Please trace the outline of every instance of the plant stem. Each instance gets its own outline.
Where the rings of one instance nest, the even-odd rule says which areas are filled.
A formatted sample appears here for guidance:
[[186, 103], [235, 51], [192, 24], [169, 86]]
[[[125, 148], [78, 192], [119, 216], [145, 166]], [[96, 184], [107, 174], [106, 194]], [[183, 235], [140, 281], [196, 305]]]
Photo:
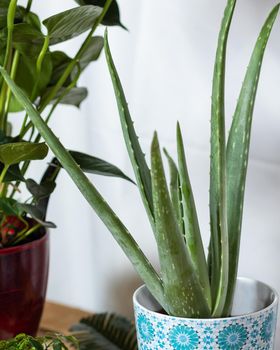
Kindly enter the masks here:
[[[49, 47], [49, 38], [48, 34], [45, 38], [43, 45], [36, 62], [36, 70], [37, 78], [32, 90], [31, 99], [32, 102], [36, 96], [36, 93], [38, 86], [40, 78], [42, 67], [43, 62]], [[20, 139], [21, 137], [21, 140], [28, 130], [28, 128], [26, 131], [26, 123], [28, 118], [28, 114], [26, 112], [20, 132]]]
[[0, 178], [0, 189], [1, 187], [0, 193], [0, 197], [4, 196], [3, 195], [4, 190], [5, 186], [5, 184], [3, 182], [6, 174], [9, 168], [9, 165], [4, 165], [4, 167], [1, 173]]
[[[11, 92], [10, 88], [8, 86], [4, 110], [4, 119], [5, 131], [6, 133], [7, 117], [10, 103], [12, 95]], [[18, 51], [16, 51], [14, 56], [12, 65], [11, 70], [11, 77], [14, 81], [15, 79], [18, 67], [20, 55]]]
[[16, 240], [12, 243], [14, 244], [17, 244], [28, 237], [30, 235], [40, 228], [41, 227], [43, 226], [39, 223], [37, 224], [27, 231], [22, 234], [18, 235]]
[[28, 0], [28, 3], [26, 9], [26, 13], [29, 13], [30, 12], [33, 0]]

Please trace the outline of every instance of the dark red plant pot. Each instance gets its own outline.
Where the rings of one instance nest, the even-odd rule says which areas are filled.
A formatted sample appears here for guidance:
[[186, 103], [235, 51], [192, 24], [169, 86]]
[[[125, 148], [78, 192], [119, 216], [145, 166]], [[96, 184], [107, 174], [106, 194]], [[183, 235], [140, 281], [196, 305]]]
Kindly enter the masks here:
[[0, 339], [7, 339], [13, 337], [19, 333], [25, 333], [31, 335], [36, 335], [43, 309], [45, 299], [48, 276], [49, 262], [49, 235], [47, 232], [43, 237], [37, 240], [15, 247], [0, 249]]

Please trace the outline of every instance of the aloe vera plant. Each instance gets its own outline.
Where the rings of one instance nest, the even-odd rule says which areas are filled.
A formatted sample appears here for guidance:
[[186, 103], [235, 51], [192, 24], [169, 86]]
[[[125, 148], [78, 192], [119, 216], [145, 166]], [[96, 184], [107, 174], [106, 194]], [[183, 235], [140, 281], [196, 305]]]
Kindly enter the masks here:
[[33, 123], [89, 203], [105, 224], [133, 264], [150, 291], [169, 315], [198, 318], [221, 317], [230, 315], [237, 274], [246, 173], [247, 169], [250, 140], [250, 134], [254, 104], [263, 57], [271, 31], [279, 10], [279, 3], [270, 13], [258, 37], [245, 77], [227, 141], [225, 132], [224, 89], [227, 41], [232, 18], [236, 4], [236, 0], [228, 0], [219, 37], [213, 82], [211, 129], [210, 211], [211, 233], [208, 261], [205, 256], [186, 161], [181, 128], [177, 124], [177, 140], [178, 166], [165, 149], [171, 174], [170, 186], [167, 183], [158, 138], [155, 132], [151, 149], [151, 171], [147, 164], [137, 137], [120, 80], [113, 62], [106, 33], [105, 38], [105, 52], [118, 106], [124, 137], [142, 199], [157, 242], [160, 265], [160, 273], [156, 272], [127, 229], [94, 186], [79, 168], [71, 155], [60, 142], [30, 102], [25, 93], [16, 85], [2, 67], [0, 71], [20, 104], [24, 107]]

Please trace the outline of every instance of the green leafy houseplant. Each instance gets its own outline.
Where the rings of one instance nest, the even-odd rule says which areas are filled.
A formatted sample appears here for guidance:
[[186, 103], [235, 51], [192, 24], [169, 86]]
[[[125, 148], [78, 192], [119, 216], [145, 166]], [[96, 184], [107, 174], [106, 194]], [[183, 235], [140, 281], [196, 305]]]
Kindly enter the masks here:
[[[118, 5], [116, 1], [94, 0], [81, 1], [77, 0], [78, 7], [56, 14], [42, 21], [32, 10], [32, 0], [27, 1], [26, 7], [18, 5], [17, 0], [2, 0], [0, 6], [0, 63], [10, 75], [14, 82], [24, 91], [38, 112], [42, 114], [47, 125], [59, 104], [72, 105], [78, 107], [87, 96], [87, 89], [78, 85], [79, 78], [90, 63], [98, 59], [103, 48], [103, 37], [95, 35], [96, 28], [101, 24], [112, 25], [121, 25]], [[23, 115], [20, 131], [14, 130], [12, 122], [12, 114], [23, 111], [22, 107], [3, 78], [1, 76], [0, 83], [0, 248], [21, 244], [40, 236], [43, 231], [43, 227], [56, 227], [53, 223], [46, 221], [46, 213], [50, 195], [54, 191], [56, 184], [56, 179], [61, 167], [60, 163], [55, 158], [51, 163], [39, 183], [28, 177], [28, 172], [31, 161], [44, 159], [47, 155], [48, 149], [47, 145], [41, 142], [41, 136], [35, 129], [27, 114]], [[118, 168], [100, 159], [78, 152], [71, 151], [72, 156], [84, 171], [110, 176], [116, 176], [129, 180]], [[59, 51], [53, 48], [53, 44], [62, 43], [85, 32], [89, 32], [81, 46], [74, 57], [70, 57], [63, 51]], [[25, 186], [31, 194], [23, 203], [20, 193], [21, 186]]]
[[219, 37], [213, 82], [211, 129], [210, 211], [211, 231], [208, 262], [206, 259], [199, 230], [199, 225], [187, 167], [181, 131], [178, 123], [177, 132], [178, 166], [166, 152], [171, 172], [171, 180], [169, 189], [166, 181], [157, 134], [154, 135], [151, 150], [151, 171], [148, 167], [136, 134], [122, 87], [110, 53], [107, 37], [105, 39], [105, 48], [108, 65], [115, 91], [124, 137], [137, 182], [157, 243], [160, 262], [160, 273], [156, 272], [127, 229], [94, 186], [80, 169], [73, 158], [50, 129], [23, 91], [18, 87], [2, 67], [1, 72], [18, 101], [25, 109], [33, 123], [89, 203], [105, 224], [126, 254], [154, 297], [170, 315], [193, 318], [221, 317], [230, 315], [237, 274], [245, 184], [249, 150], [252, 116], [262, 62], [267, 42], [279, 9], [279, 4], [271, 12], [262, 29], [253, 52], [242, 87], [227, 141], [225, 135], [224, 90], [227, 41], [232, 18], [236, 4], [236, 0], [228, 0]]
[[69, 345], [73, 349], [74, 346], [77, 350], [79, 348], [78, 341], [72, 336], [52, 335], [48, 335], [34, 338], [34, 337], [24, 334], [18, 334], [15, 338], [4, 341], [0, 341], [0, 350], [67, 350]]
[[89, 317], [81, 319], [79, 322], [71, 327], [71, 335], [66, 336], [58, 334], [50, 334], [38, 337], [34, 337], [24, 334], [19, 334], [14, 338], [4, 341], [0, 341], [0, 350], [57, 350], [78, 349], [82, 350], [99, 349], [112, 349], [137, 350], [137, 345], [135, 325], [130, 321], [122, 316], [114, 314], [103, 313], [101, 314], [95, 314]]

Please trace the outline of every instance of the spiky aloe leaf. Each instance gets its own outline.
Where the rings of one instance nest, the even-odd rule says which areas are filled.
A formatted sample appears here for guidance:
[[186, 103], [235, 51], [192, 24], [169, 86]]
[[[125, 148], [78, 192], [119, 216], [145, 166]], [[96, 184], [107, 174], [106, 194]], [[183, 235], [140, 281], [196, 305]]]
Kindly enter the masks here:
[[228, 197], [227, 201], [228, 211], [229, 247], [231, 265], [229, 271], [229, 285], [227, 298], [225, 308], [225, 314], [229, 314], [232, 303], [238, 266], [241, 229], [244, 198], [244, 193], [247, 169], [253, 111], [262, 63], [266, 47], [271, 31], [279, 10], [279, 3], [269, 15], [261, 31], [254, 49], [246, 74], [237, 105], [230, 131], [227, 147], [227, 187]]
[[214, 72], [212, 98], [211, 127], [211, 153], [210, 176], [210, 213], [211, 235], [210, 251], [211, 261], [211, 284], [213, 303], [213, 316], [219, 317], [222, 313], [226, 298], [228, 281], [228, 234], [227, 221], [226, 198], [226, 157], [225, 134], [224, 88], [225, 82], [225, 72], [226, 52], [228, 36], [229, 31], [236, 3], [236, 0], [228, 0], [223, 19], [219, 35]]
[[207, 265], [202, 241], [200, 231], [196, 208], [191, 185], [187, 167], [183, 141], [179, 122], [177, 125], [177, 150], [178, 154], [179, 176], [183, 210], [183, 216], [185, 232], [185, 237], [186, 245], [190, 255], [192, 263], [210, 308], [212, 303], [209, 279]]
[[170, 315], [185, 317], [209, 317], [210, 311], [206, 298], [201, 287], [183, 238], [178, 226], [170, 198], [166, 181], [157, 135], [155, 135], [153, 139], [151, 151], [152, 172], [152, 186], [154, 209], [156, 233], [156, 237], [160, 261], [161, 271], [164, 289], [165, 300], [168, 307], [167, 311]]
[[95, 187], [84, 174], [72, 157], [49, 127], [44, 121], [24, 92], [18, 87], [10, 77], [4, 68], [0, 66], [0, 71], [17, 100], [27, 112], [32, 122], [35, 126], [57, 158], [85, 198], [112, 234], [129, 259], [140, 276], [147, 285], [149, 290], [163, 307], [165, 307], [162, 284], [161, 280], [127, 229]]
[[166, 149], [164, 149], [164, 153], [168, 161], [169, 166], [170, 178], [170, 182], [169, 187], [171, 198], [172, 203], [175, 213], [178, 225], [182, 234], [184, 235], [185, 233], [184, 229], [183, 216], [183, 212], [181, 195], [179, 179], [179, 173], [176, 164], [172, 158], [169, 154]]
[[143, 153], [136, 134], [130, 114], [125, 96], [119, 76], [115, 67], [109, 47], [107, 29], [105, 35], [105, 43], [104, 45], [107, 62], [113, 85], [118, 106], [121, 124], [126, 145], [133, 168], [138, 186], [140, 191], [143, 202], [152, 226], [154, 229], [154, 221], [153, 208], [151, 184], [151, 175]]

